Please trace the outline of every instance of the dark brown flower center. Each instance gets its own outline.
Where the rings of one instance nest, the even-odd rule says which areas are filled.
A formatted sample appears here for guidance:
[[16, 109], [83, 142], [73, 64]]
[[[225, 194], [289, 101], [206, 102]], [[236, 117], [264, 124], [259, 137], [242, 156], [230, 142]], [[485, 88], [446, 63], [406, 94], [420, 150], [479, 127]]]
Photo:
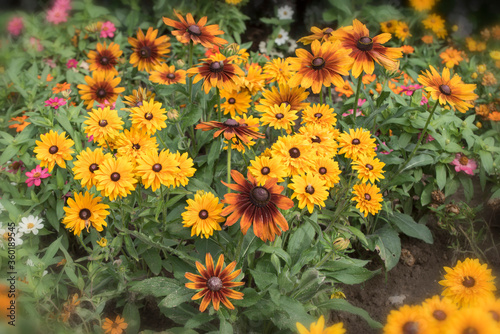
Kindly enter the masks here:
[[433, 315], [434, 318], [439, 321], [443, 321], [447, 318], [447, 314], [444, 311], [440, 310], [435, 310], [432, 315]]
[[327, 35], [331, 34], [334, 30], [331, 28], [327, 28], [324, 32], [324, 34], [328, 34]]
[[323, 175], [327, 173], [327, 169], [324, 167], [320, 167], [319, 169], [319, 173]]
[[116, 182], [120, 180], [120, 174], [116, 172], [112, 173], [110, 177], [112, 181]]
[[362, 51], [368, 51], [372, 50], [373, 46], [373, 42], [371, 38], [366, 36], [364, 36], [359, 39], [356, 46], [357, 46], [358, 49]]
[[269, 192], [266, 188], [261, 186], [257, 186], [252, 189], [250, 193], [250, 196], [253, 201], [252, 202], [257, 206], [266, 206], [269, 201], [271, 197], [270, 193]]
[[419, 330], [419, 327], [417, 322], [410, 321], [408, 322], [407, 322], [403, 325], [402, 332], [404, 334], [418, 334]]
[[99, 169], [99, 168], [98, 164], [94, 163], [93, 163], [89, 166], [89, 170], [92, 174], [93, 173], [97, 170]]
[[80, 209], [79, 215], [80, 219], [84, 220], [88, 220], [91, 216], [91, 211], [88, 209], [82, 209], [81, 211]]
[[475, 286], [475, 279], [469, 276], [466, 276], [463, 280], [461, 284], [467, 288], [471, 288]]
[[209, 67], [211, 72], [213, 72], [217, 73], [223, 71], [224, 66], [224, 62], [222, 61], [214, 61], [216, 62], [212, 62]]
[[365, 200], [370, 201], [371, 200], [371, 196], [367, 193], [365, 193], [364, 196]]
[[321, 57], [317, 57], [313, 59], [311, 63], [313, 68], [313, 69], [318, 70], [322, 69], [325, 65], [325, 60]]
[[310, 194], [314, 194], [315, 190], [313, 186], [309, 184], [309, 185], [306, 186], [305, 191], [306, 193]]
[[229, 98], [228, 101], [229, 104], [235, 104], [236, 100], [233, 98]]
[[392, 27], [392, 23], [390, 22], [389, 21], [386, 25], [387, 28], [391, 28]]
[[315, 112], [314, 117], [318, 118], [318, 119], [322, 117], [324, 115], [321, 113], [316, 113]]
[[168, 73], [166, 76], [167, 78], [173, 80], [171, 79], [175, 79], [175, 74], [173, 73]]
[[147, 46], [143, 46], [140, 50], [139, 52], [141, 57], [144, 58], [150, 58], [151, 54], [151, 49]]
[[150, 112], [148, 112], [144, 114], [144, 118], [147, 120], [149, 120], [153, 119], [153, 114]]
[[264, 175], [265, 175], [269, 174], [271, 170], [270, 169], [269, 167], [263, 167], [261, 170], [261, 174]]
[[133, 149], [138, 150], [142, 147], [138, 144], [133, 144], [132, 147]]
[[100, 120], [99, 122], [99, 126], [102, 127], [106, 127], [108, 124], [107, 120]]
[[359, 145], [360, 144], [360, 140], [356, 138], [354, 139], [353, 139], [351, 143], [354, 145]]
[[365, 167], [369, 170], [373, 170], [374, 168], [372, 165], [368, 164], [366, 164]]
[[440, 85], [439, 88], [440, 92], [448, 96], [451, 95], [451, 91], [450, 86], [442, 84], [444, 85]]
[[49, 151], [50, 154], [56, 154], [58, 151], [58, 147], [55, 145], [54, 145], [50, 147], [48, 151]]
[[108, 65], [109, 63], [109, 59], [106, 57], [102, 57], [100, 60], [100, 64], [103, 65]]
[[464, 330], [463, 330], [462, 334], [477, 334], [479, 333], [476, 328], [470, 327], [468, 327]]
[[158, 163], [157, 163], [152, 166], [152, 170], [155, 172], [160, 172], [162, 169], [162, 165]]
[[207, 219], [209, 216], [208, 211], [203, 209], [203, 211], [202, 209], [199, 213], [199, 218], [203, 219]]
[[98, 89], [96, 93], [97, 97], [102, 98], [106, 97], [107, 94], [105, 89], [101, 88], [99, 89]]
[[281, 119], [285, 116], [281, 113], [279, 113], [275, 115], [276, 119]]
[[187, 28], [188, 33], [192, 34], [193, 35], [200, 36], [201, 34], [201, 30], [199, 26], [197, 25], [192, 25]]
[[500, 322], [500, 316], [496, 311], [490, 310], [489, 313], [491, 314], [493, 318], [496, 322]]
[[15, 170], [19, 169], [21, 167], [21, 163], [18, 161], [16, 161], [12, 163], [9, 167]]
[[289, 150], [289, 153], [292, 158], [296, 158], [300, 157], [301, 154], [299, 149], [294, 147]]
[[216, 292], [222, 289], [223, 288], [223, 284], [222, 280], [218, 277], [214, 277], [216, 276], [209, 278], [207, 282], [207, 288], [212, 291], [216, 291]]
[[321, 139], [317, 136], [314, 137], [310, 140], [314, 143], [321, 143]]
[[466, 156], [462, 155], [459, 159], [460, 164], [465, 166], [466, 165], [468, 164], [469, 160]]
[[231, 127], [235, 127], [239, 126], [239, 124], [236, 120], [232, 119], [229, 119], [224, 122], [225, 125]]

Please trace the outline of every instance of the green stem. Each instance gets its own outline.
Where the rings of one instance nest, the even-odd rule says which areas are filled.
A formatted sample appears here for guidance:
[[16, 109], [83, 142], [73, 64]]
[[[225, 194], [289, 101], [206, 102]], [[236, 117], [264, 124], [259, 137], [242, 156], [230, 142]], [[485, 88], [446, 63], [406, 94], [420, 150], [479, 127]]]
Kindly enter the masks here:
[[354, 106], [353, 111], [354, 109], [354, 117], [356, 120], [358, 104], [359, 95], [361, 88], [362, 79], [362, 75], [360, 75], [358, 79], [356, 94], [355, 95]]
[[330, 100], [331, 105], [329, 106], [333, 107], [333, 96], [332, 92], [333, 88], [333, 86], [332, 84], [329, 88], [329, 92]]
[[320, 94], [320, 104], [323, 104], [323, 90], [321, 87]]
[[424, 128], [421, 133], [421, 135], [415, 147], [410, 155], [399, 169], [395, 174], [396, 175], [397, 175], [406, 167], [409, 162], [413, 157], [420, 146], [424, 137], [426, 136], [428, 126], [433, 115], [440, 101], [436, 100], [436, 102], [425, 124]]
[[216, 87], [217, 101], [218, 118], [218, 121], [221, 122], [221, 103], [220, 92], [218, 87]]
[[167, 150], [168, 148], [163, 139], [161, 136], [161, 134], [159, 131], [157, 137], [158, 138], [163, 146], [163, 148]]
[[[231, 159], [232, 145], [232, 141], [231, 138], [228, 142], [227, 157], [227, 183], [230, 184], [231, 178]], [[228, 192], [229, 194], [230, 190], [228, 187]]]

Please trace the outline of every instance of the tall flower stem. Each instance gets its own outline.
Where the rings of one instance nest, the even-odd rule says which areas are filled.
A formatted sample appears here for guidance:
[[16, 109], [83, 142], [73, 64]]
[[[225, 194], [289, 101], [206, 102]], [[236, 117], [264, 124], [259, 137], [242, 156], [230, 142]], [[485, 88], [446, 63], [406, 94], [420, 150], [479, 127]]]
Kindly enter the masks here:
[[220, 92], [218, 87], [216, 87], [217, 101], [218, 118], [218, 121], [221, 122], [221, 101]]
[[321, 87], [320, 94], [320, 104], [323, 104], [323, 90]]
[[[232, 144], [232, 140], [231, 138], [228, 142], [227, 157], [227, 183], [230, 184], [231, 178], [231, 162]], [[230, 192], [230, 190], [228, 187], [228, 192]]]
[[330, 106], [333, 107], [333, 96], [332, 92], [333, 88], [333, 86], [332, 84], [329, 88], [329, 92], [330, 102], [331, 103]]
[[356, 119], [358, 105], [358, 101], [361, 88], [362, 80], [362, 75], [360, 75], [358, 79], [357, 87], [355, 96], [354, 105], [354, 109], [353, 107], [354, 113], [354, 118]]
[[436, 100], [436, 102], [432, 110], [431, 111], [429, 116], [421, 133], [421, 135], [415, 147], [410, 155], [406, 160], [400, 167], [396, 173], [394, 174], [396, 175], [400, 173], [406, 167], [409, 162], [413, 157], [420, 146], [424, 137], [426, 136], [428, 126], [433, 115], [439, 103], [439, 100]]

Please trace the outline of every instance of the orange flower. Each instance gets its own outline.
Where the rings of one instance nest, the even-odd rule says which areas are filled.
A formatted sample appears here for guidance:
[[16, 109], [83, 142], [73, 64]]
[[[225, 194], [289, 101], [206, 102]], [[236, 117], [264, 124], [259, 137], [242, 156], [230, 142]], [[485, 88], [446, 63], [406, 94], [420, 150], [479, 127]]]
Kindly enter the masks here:
[[111, 73], [118, 76], [118, 72], [115, 67], [118, 63], [118, 59], [123, 53], [120, 49], [119, 45], [113, 42], [108, 45], [105, 41], [104, 44], [97, 43], [96, 50], [92, 50], [87, 54], [88, 58], [89, 70], [92, 71], [98, 70], [99, 71], [103, 71], [107, 73], [111, 72]]
[[401, 49], [404, 54], [410, 54], [414, 53], [414, 48], [412, 46], [408, 45], [404, 45], [400, 47], [402, 48]]
[[52, 90], [53, 94], [57, 94], [63, 91], [68, 90], [70, 89], [71, 85], [69, 83], [65, 82], [63, 83], [57, 83], [55, 87], [52, 88]]
[[212, 87], [216, 87], [220, 89], [231, 90], [237, 90], [237, 85], [236, 81], [238, 76], [243, 76], [246, 74], [236, 65], [231, 63], [237, 56], [231, 56], [227, 58], [219, 53], [209, 58], [201, 59], [204, 61], [196, 66], [198, 67], [191, 68], [187, 70], [187, 74], [191, 76], [196, 75], [193, 81], [193, 85], [203, 79], [204, 79], [203, 86], [205, 93], [208, 93]]
[[327, 27], [323, 29], [318, 28], [314, 26], [310, 29], [313, 34], [313, 35], [306, 36], [299, 39], [297, 42], [301, 42], [305, 45], [311, 44], [313, 41], [318, 40], [321, 42], [325, 42], [329, 40], [331, 41], [332, 39], [332, 33], [335, 31], [331, 28]]
[[126, 88], [122, 87], [116, 87], [120, 82], [122, 78], [118, 77], [115, 78], [111, 72], [107, 73], [100, 71], [94, 71], [92, 77], [88, 76], [85, 77], [86, 85], [81, 84], [77, 85], [82, 100], [84, 100], [87, 108], [91, 108], [95, 100], [96, 101], [101, 104], [106, 103], [104, 102], [112, 103], [116, 101], [119, 94], [123, 92]]
[[492, 121], [500, 121], [500, 112], [495, 111], [491, 112], [488, 116], [488, 119]]
[[393, 70], [398, 67], [398, 63], [395, 59], [402, 57], [402, 52], [400, 48], [388, 48], [381, 45], [390, 40], [391, 34], [387, 33], [383, 33], [372, 38], [369, 37], [369, 30], [358, 20], [354, 18], [353, 25], [338, 30], [336, 34], [338, 35], [342, 42], [343, 47], [347, 49], [351, 49], [350, 57], [355, 60], [351, 67], [353, 76], [357, 78], [363, 71], [368, 74], [372, 74], [374, 70], [374, 61], [389, 70]]
[[285, 210], [291, 209], [294, 205], [293, 201], [287, 197], [281, 194], [285, 187], [277, 185], [278, 179], [274, 178], [267, 181], [263, 186], [259, 186], [257, 182], [249, 171], [247, 175], [248, 181], [237, 170], [232, 170], [231, 175], [236, 184], [228, 184], [223, 181], [220, 182], [238, 193], [227, 193], [224, 197], [224, 202], [230, 205], [222, 210], [221, 215], [225, 216], [229, 215], [224, 225], [231, 226], [241, 218], [240, 225], [241, 231], [245, 235], [252, 224], [253, 224], [254, 235], [266, 242], [267, 240], [274, 241], [276, 235], [281, 235], [282, 231], [287, 231], [289, 227], [287, 222], [283, 215], [278, 211], [278, 208]]
[[153, 30], [153, 28], [149, 27], [145, 36], [140, 27], [137, 32], [137, 39], [129, 36], [128, 41], [132, 46], [133, 53], [131, 54], [130, 63], [140, 71], [144, 70], [149, 73], [153, 70], [155, 66], [159, 65], [170, 51], [169, 37], [165, 36], [161, 36], [157, 38], [158, 29]]
[[450, 47], [440, 54], [440, 58], [443, 59], [442, 62], [444, 64], [449, 68], [453, 68], [454, 66], [459, 64], [459, 62], [463, 60], [462, 56], [461, 55], [461, 51], [455, 50], [454, 48]]
[[163, 18], [163, 22], [167, 25], [173, 27], [178, 30], [172, 31], [172, 35], [176, 36], [177, 40], [184, 44], [188, 44], [191, 40], [195, 45], [199, 43], [208, 48], [212, 48], [214, 44], [218, 45], [227, 44], [227, 41], [221, 38], [216, 36], [224, 33], [217, 24], [205, 26], [207, 22], [207, 16], [203, 17], [196, 23], [191, 13], [187, 14], [185, 20], [178, 12], [174, 10], [174, 14], [179, 18], [180, 22], [164, 17]]
[[433, 42], [433, 36], [431, 35], [426, 35], [421, 38], [421, 40], [426, 44], [432, 44]]
[[121, 334], [128, 326], [124, 319], [117, 315], [115, 321], [113, 321], [108, 318], [106, 318], [102, 326], [102, 330], [103, 328], [105, 332], [105, 334]]
[[346, 95], [346, 97], [349, 97], [354, 94], [354, 92], [349, 83], [349, 81], [345, 80], [342, 85], [336, 85], [335, 90], [336, 91], [340, 94], [338, 95], [341, 96]]
[[336, 85], [343, 85], [342, 75], [348, 75], [348, 70], [352, 64], [352, 60], [348, 57], [349, 50], [343, 49], [339, 41], [331, 42], [324, 42], [322, 45], [318, 40], [314, 40], [311, 46], [312, 54], [303, 49], [297, 49], [296, 52], [297, 57], [290, 57], [290, 69], [298, 72], [292, 76], [288, 83], [290, 87], [296, 87], [300, 85], [304, 88], [312, 87], [313, 94], [319, 93], [323, 85], [329, 87], [332, 83]]
[[222, 123], [215, 121], [206, 122], [202, 122], [196, 126], [196, 129], [201, 129], [204, 131], [208, 131], [216, 128], [220, 129], [214, 133], [214, 138], [218, 137], [222, 133], [224, 134], [224, 138], [228, 140], [234, 137], [246, 144], [248, 144], [251, 139], [265, 138], [265, 135], [258, 132], [251, 127], [247, 126], [245, 119], [241, 119], [238, 121], [231, 118]]
[[205, 259], [206, 269], [200, 262], [196, 261], [196, 267], [201, 276], [190, 273], [185, 273], [185, 277], [192, 282], [184, 284], [188, 289], [203, 289], [192, 297], [192, 301], [203, 297], [199, 310], [203, 313], [211, 301], [215, 310], [219, 311], [220, 302], [229, 309], [234, 309], [233, 305], [227, 298], [238, 299], [243, 299], [243, 293], [235, 291], [229, 288], [237, 287], [244, 285], [244, 282], [231, 282], [241, 273], [241, 269], [234, 271], [236, 264], [235, 260], [223, 269], [224, 261], [224, 256], [222, 253], [219, 257], [216, 266], [214, 267], [213, 259], [210, 253], [206, 253]]
[[32, 124], [29, 122], [24, 121], [29, 118], [26, 116], [22, 115], [24, 116], [15, 117], [11, 118], [12, 119], [8, 122], [19, 122], [19, 124], [15, 123], [8, 126], [10, 128], [15, 128], [16, 130], [16, 132], [20, 132], [24, 130], [29, 124]]

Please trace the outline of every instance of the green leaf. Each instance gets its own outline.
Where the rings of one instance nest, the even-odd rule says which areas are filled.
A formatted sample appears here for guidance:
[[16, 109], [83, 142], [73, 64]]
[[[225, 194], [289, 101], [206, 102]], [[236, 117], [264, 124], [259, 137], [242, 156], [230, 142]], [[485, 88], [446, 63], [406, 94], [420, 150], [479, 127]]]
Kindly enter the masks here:
[[400, 257], [401, 251], [401, 244], [400, 239], [397, 232], [393, 230], [390, 226], [384, 226], [384, 227], [376, 231], [373, 236], [375, 239], [375, 246], [379, 253], [379, 255], [384, 262], [387, 269], [388, 270], [392, 269], [398, 262]]
[[207, 313], [200, 313], [194, 316], [185, 323], [185, 328], [194, 329], [192, 328], [197, 328], [213, 320], [212, 316]]
[[233, 334], [233, 329], [232, 325], [223, 318], [220, 318], [220, 334]]
[[387, 217], [389, 221], [397, 226], [403, 233], [407, 235], [424, 241], [429, 244], [433, 244], [433, 237], [431, 232], [428, 227], [422, 224], [416, 223], [411, 216], [399, 212], [395, 212]]
[[365, 268], [361, 267], [352, 266], [347, 268], [335, 268], [335, 266], [331, 264], [326, 264], [319, 269], [326, 271], [323, 273], [328, 277], [342, 283], [351, 285], [355, 284], [359, 284], [364, 282], [376, 275], [380, 270], [375, 271], [371, 271]]
[[440, 163], [438, 164], [437, 164], [435, 168], [436, 170], [436, 179], [439, 189], [441, 190], [445, 187], [446, 183], [446, 169], [444, 165]]
[[310, 224], [303, 224], [295, 231], [291, 233], [293, 233], [290, 239], [288, 248], [288, 252], [295, 262], [300, 256], [302, 252], [310, 247], [314, 238], [315, 234], [314, 227]]
[[303, 273], [298, 285], [297, 290], [299, 290], [295, 293], [294, 298], [299, 301], [304, 303], [308, 301], [315, 296], [318, 291], [324, 283], [326, 277], [316, 269], [310, 268]]
[[264, 244], [257, 250], [267, 253], [271, 254], [275, 254], [285, 261], [285, 263], [289, 266], [291, 266], [291, 259], [290, 255], [281, 248], [275, 247], [265, 244]]
[[18, 147], [10, 145], [5, 148], [0, 156], [0, 165], [3, 165], [19, 152], [19, 147]]
[[491, 153], [486, 151], [481, 150], [480, 152], [479, 150], [479, 155], [481, 159], [481, 163], [485, 170], [488, 174], [492, 174], [493, 168], [493, 159]]
[[348, 6], [349, 2], [350, 1], [340, 0], [329, 0], [330, 4], [345, 14], [345, 16], [350, 16], [352, 13], [350, 7]]
[[126, 329], [127, 334], [134, 334], [138, 333], [140, 326], [140, 316], [138, 308], [134, 303], [133, 303], [128, 302], [125, 306], [123, 312], [123, 317], [128, 325], [127, 330]]
[[349, 313], [357, 315], [367, 322], [370, 327], [375, 329], [379, 329], [383, 327], [382, 324], [372, 319], [370, 315], [364, 310], [360, 308], [354, 306], [347, 301], [342, 299], [332, 299], [315, 305], [319, 308], [326, 308], [332, 310], [349, 312]]
[[241, 292], [244, 294], [244, 298], [241, 300], [236, 300], [232, 301], [233, 304], [237, 306], [244, 307], [249, 307], [256, 304], [257, 303], [262, 299], [262, 295], [258, 294], [253, 288], [246, 288]]
[[150, 248], [142, 254], [141, 255], [150, 269], [153, 273], [153, 274], [158, 275], [160, 272], [162, 268], [162, 260], [159, 254], [159, 250], [158, 249]]
[[131, 256], [137, 261], [139, 261], [139, 258], [133, 242], [129, 234], [125, 234], [123, 235], [124, 237], [125, 245], [126, 249], [130, 256]]
[[420, 154], [412, 158], [402, 171], [408, 170], [414, 168], [422, 166], [430, 165], [434, 163], [434, 159], [432, 156], [425, 154]]
[[62, 236], [60, 236], [56, 241], [52, 242], [50, 246], [47, 249], [42, 259], [41, 260], [46, 266], [50, 265], [55, 255], [61, 246], [61, 240]]
[[158, 297], [168, 296], [171, 293], [185, 287], [179, 285], [178, 281], [174, 279], [163, 277], [154, 277], [143, 280], [139, 282], [131, 282], [130, 285], [129, 291], [137, 292], [144, 296], [151, 295]]
[[187, 301], [190, 301], [194, 293], [188, 289], [182, 286], [179, 286], [179, 288], [171, 293], [168, 294], [159, 304], [160, 307], [170, 308], [174, 308]]
[[263, 291], [270, 287], [273, 284], [277, 284], [277, 279], [276, 275], [271, 273], [263, 272], [256, 270], [250, 270], [251, 273], [259, 290]]

